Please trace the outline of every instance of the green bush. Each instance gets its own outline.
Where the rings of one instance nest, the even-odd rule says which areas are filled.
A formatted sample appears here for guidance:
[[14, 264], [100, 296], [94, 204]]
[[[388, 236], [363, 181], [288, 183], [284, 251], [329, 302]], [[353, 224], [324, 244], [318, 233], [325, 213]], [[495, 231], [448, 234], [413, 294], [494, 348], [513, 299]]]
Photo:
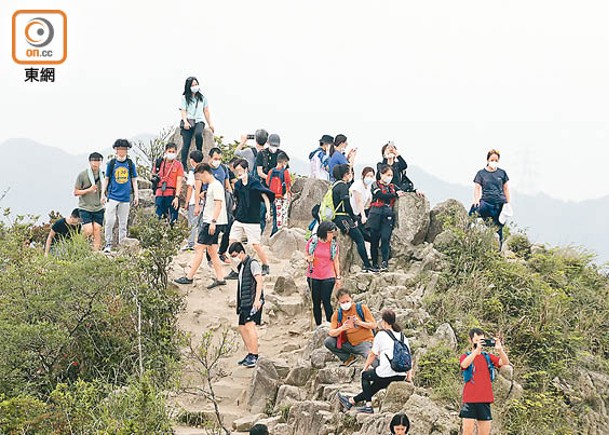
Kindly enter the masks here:
[[421, 354], [417, 362], [417, 368], [414, 380], [416, 386], [432, 389], [432, 395], [433, 399], [451, 402], [452, 407], [457, 409], [463, 384], [460, 374], [459, 363], [458, 357], [453, 350], [443, 345], [435, 347], [431, 347]]

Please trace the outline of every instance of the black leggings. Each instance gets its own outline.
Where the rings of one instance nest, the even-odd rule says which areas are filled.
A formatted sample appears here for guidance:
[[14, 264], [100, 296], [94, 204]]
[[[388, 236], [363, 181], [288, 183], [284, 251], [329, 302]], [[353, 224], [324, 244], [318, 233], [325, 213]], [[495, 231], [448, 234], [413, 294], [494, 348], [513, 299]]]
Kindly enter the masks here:
[[336, 225], [340, 228], [342, 232], [348, 234], [355, 243], [356, 244], [358, 253], [364, 264], [366, 268], [370, 267], [370, 261], [366, 249], [364, 236], [359, 226], [354, 227], [353, 221], [349, 218], [345, 217], [339, 217], [334, 221]]
[[313, 305], [313, 312], [315, 320], [317, 326], [321, 325], [322, 321], [322, 314], [321, 307], [323, 302], [323, 304], [326, 320], [330, 323], [333, 312], [331, 301], [332, 292], [335, 284], [335, 278], [321, 280], [309, 278], [307, 278], [308, 283], [311, 290], [312, 301]]
[[370, 402], [375, 394], [379, 391], [388, 387], [393, 382], [400, 381], [404, 381], [406, 377], [404, 376], [396, 376], [384, 378], [380, 377], [376, 374], [376, 369], [370, 369], [362, 373], [361, 384], [362, 382], [362, 392], [353, 398], [356, 403], [362, 401]]
[[185, 173], [188, 169], [187, 163], [188, 165], [189, 152], [193, 133], [195, 137], [196, 149], [202, 152], [203, 138], [203, 131], [205, 124], [201, 122], [196, 123], [194, 128], [192, 127], [188, 130], [181, 128], [181, 133], [183, 140], [183, 145], [181, 151], [181, 160]]
[[390, 247], [391, 237], [393, 229], [394, 221], [392, 216], [384, 216], [371, 212], [368, 224], [368, 228], [370, 235], [370, 240], [371, 246], [370, 248], [373, 265], [377, 266], [379, 265], [378, 258], [379, 244], [382, 257], [382, 261], [385, 262], [389, 260], [390, 252]]

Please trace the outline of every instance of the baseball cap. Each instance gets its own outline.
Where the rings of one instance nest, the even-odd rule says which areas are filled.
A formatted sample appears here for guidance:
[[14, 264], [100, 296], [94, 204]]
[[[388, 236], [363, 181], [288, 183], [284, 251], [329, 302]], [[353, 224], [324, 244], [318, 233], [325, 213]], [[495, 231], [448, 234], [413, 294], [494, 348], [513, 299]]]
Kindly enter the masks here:
[[270, 146], [280, 147], [280, 138], [278, 134], [271, 134], [268, 139], [268, 142]]
[[334, 139], [332, 136], [324, 134], [319, 141], [320, 143], [325, 144], [330, 144], [334, 143]]

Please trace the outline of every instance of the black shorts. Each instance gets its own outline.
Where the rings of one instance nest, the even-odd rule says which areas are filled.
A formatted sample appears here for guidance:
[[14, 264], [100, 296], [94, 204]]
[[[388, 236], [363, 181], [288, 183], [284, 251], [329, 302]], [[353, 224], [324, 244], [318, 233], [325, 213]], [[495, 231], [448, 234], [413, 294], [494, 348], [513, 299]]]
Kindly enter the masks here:
[[226, 232], [226, 225], [216, 225], [216, 229], [214, 234], [210, 235], [208, 231], [210, 224], [204, 222], [199, 229], [197, 243], [203, 245], [209, 246], [213, 245], [217, 245], [219, 240], [219, 234]]
[[460, 418], [473, 419], [481, 421], [488, 421], [492, 420], [491, 409], [491, 403], [463, 403], [459, 415]]
[[79, 208], [80, 217], [83, 225], [89, 224], [94, 222], [103, 227], [104, 218], [104, 214], [105, 210], [104, 209], [94, 212], [87, 211]]
[[241, 326], [247, 324], [245, 323], [253, 322], [257, 325], [261, 325], [262, 307], [253, 315], [249, 315], [253, 307], [248, 307], [241, 310], [239, 316], [239, 325]]

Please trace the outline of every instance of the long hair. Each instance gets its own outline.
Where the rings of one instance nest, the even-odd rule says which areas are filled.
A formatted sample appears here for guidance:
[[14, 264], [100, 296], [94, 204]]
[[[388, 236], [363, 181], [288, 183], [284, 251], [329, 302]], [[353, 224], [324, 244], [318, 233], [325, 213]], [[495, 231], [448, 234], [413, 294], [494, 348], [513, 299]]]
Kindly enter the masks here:
[[381, 316], [383, 321], [384, 321], [388, 324], [389, 324], [393, 331], [397, 332], [401, 332], [402, 328], [396, 322], [396, 315], [394, 311], [390, 309], [384, 309]]
[[[195, 81], [200, 85], [200, 84], [197, 78], [193, 76], [191, 76], [186, 79], [184, 87], [184, 91], [183, 94], [186, 100], [187, 104], [187, 105], [192, 103], [193, 101], [193, 97], [190, 88], [192, 86], [192, 82]], [[200, 89], [199, 90], [195, 95], [195, 98], [201, 101], [203, 100], [203, 96]]]

